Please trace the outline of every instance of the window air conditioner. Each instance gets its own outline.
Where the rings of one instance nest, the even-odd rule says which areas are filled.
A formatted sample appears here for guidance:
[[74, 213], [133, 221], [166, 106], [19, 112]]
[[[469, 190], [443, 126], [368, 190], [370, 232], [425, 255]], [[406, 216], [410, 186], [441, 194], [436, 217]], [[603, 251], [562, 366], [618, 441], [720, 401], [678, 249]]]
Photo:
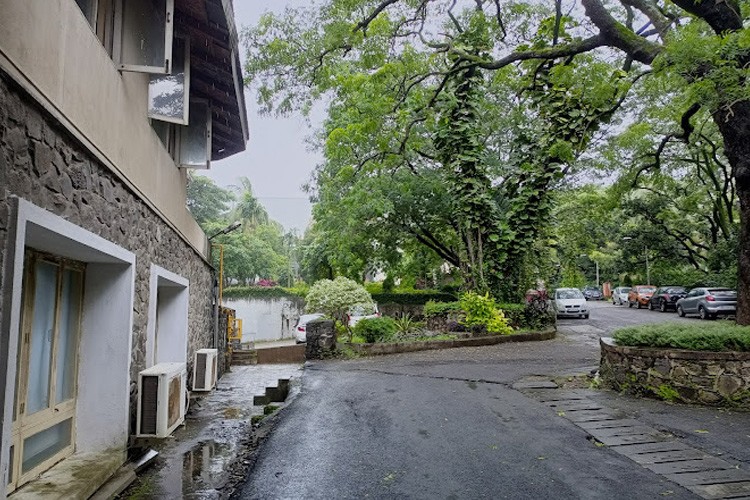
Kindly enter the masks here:
[[217, 379], [217, 371], [218, 353], [217, 349], [200, 349], [195, 352], [193, 371], [193, 391], [211, 391], [215, 386]]
[[187, 377], [186, 364], [178, 362], [171, 362], [158, 364], [139, 373], [138, 382], [138, 396], [136, 436], [141, 437], [167, 437], [184, 421], [186, 408]]

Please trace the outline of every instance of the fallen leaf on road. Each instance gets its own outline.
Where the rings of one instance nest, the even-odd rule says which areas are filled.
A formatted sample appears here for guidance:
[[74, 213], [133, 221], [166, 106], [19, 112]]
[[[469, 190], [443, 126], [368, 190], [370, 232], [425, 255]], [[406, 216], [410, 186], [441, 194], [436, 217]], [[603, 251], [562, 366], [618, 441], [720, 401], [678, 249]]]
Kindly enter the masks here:
[[695, 430], [696, 433], [704, 434], [708, 434], [709, 432], [709, 431], [701, 429]]
[[565, 416], [565, 412], [563, 411], [559, 411], [558, 410], [557, 415], [562, 417]]

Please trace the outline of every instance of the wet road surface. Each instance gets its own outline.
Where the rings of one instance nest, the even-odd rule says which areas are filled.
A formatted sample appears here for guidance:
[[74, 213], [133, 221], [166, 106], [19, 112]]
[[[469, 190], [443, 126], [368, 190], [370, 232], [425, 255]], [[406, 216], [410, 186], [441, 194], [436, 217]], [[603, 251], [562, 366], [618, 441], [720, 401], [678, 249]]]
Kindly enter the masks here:
[[[283, 411], [277, 427], [260, 451], [257, 464], [236, 498], [280, 499], [311, 498], [547, 498], [566, 499], [697, 498], [693, 493], [591, 438], [590, 434], [541, 400], [520, 389], [525, 382], [588, 373], [599, 363], [598, 337], [609, 335], [616, 327], [647, 322], [688, 321], [673, 314], [631, 309], [603, 302], [593, 303], [590, 320], [560, 320], [558, 338], [548, 341], [424, 352], [358, 360], [308, 363], [300, 395]], [[747, 415], [706, 413], [702, 416], [731, 429], [727, 444], [746, 439]], [[664, 403], [646, 403], [660, 405], [641, 414], [662, 430], [671, 416]], [[635, 412], [640, 408], [636, 399], [624, 404], [619, 396], [602, 391], [595, 391]], [[682, 423], [686, 429], [697, 425], [694, 413], [689, 407]], [[745, 447], [736, 446], [734, 459], [750, 460]]]

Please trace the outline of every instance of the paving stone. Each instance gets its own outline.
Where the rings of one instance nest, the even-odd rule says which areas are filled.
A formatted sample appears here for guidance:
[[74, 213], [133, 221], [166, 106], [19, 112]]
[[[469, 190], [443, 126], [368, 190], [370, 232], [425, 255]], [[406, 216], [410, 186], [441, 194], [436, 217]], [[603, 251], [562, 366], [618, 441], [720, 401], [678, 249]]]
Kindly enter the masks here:
[[685, 450], [649, 452], [647, 453], [633, 454], [629, 456], [631, 459], [640, 464], [651, 464], [689, 460], [702, 459], [711, 457], [711, 456], [697, 449], [688, 449]]
[[663, 435], [653, 434], [634, 434], [630, 435], [615, 436], [598, 438], [597, 439], [605, 445], [615, 447], [628, 444], [636, 444], [655, 443], [666, 439]]
[[570, 391], [550, 390], [546, 389], [544, 390], [534, 391], [529, 394], [542, 402], [566, 401], [579, 400], [584, 400], [588, 399], [589, 394], [583, 391]]
[[616, 447], [615, 451], [629, 457], [638, 454], [653, 452], [680, 451], [692, 450], [694, 449], [680, 441], [674, 440], [666, 440], [668, 441], [655, 442], [651, 443], [627, 444], [621, 445]]
[[690, 472], [666, 475], [667, 478], [683, 486], [706, 485], [727, 483], [750, 482], [750, 473], [746, 470], [735, 468], [718, 470], [708, 471]]
[[512, 388], [516, 390], [535, 389], [555, 389], [559, 387], [557, 384], [551, 381], [521, 381], [513, 384]]
[[634, 419], [618, 419], [614, 420], [595, 421], [587, 422], [578, 422], [575, 424], [586, 430], [631, 427], [642, 425], [640, 422]]
[[647, 464], [643, 466], [658, 474], [679, 474], [685, 472], [696, 472], [712, 470], [723, 470], [733, 468], [733, 465], [723, 460], [710, 456], [711, 457], [700, 459], [665, 463]]
[[750, 481], [744, 481], [746, 482], [729, 483], [691, 486], [687, 488], [706, 499], [719, 499], [730, 498], [734, 499], [746, 497], [750, 492]]
[[619, 418], [618, 416], [611, 413], [597, 410], [595, 411], [580, 411], [567, 414], [564, 416], [574, 422], [598, 421], [609, 420], [614, 420]]
[[657, 430], [647, 426], [639, 425], [640, 426], [624, 427], [620, 427], [601, 429], [589, 429], [588, 432], [597, 438], [604, 437], [610, 437], [645, 434], [660, 434]]
[[602, 406], [592, 402], [584, 400], [576, 400], [574, 401], [564, 401], [560, 402], [548, 403], [550, 407], [554, 408], [557, 410], [569, 411], [592, 410], [602, 410]]

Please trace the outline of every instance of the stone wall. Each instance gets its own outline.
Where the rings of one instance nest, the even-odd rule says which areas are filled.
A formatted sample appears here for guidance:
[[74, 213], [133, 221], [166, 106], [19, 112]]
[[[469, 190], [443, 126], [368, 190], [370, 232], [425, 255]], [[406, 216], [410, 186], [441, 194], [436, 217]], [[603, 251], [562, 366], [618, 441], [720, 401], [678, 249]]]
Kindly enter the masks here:
[[[213, 313], [213, 268], [134, 193], [91, 155], [4, 73], [0, 70], [0, 250], [0, 259], [5, 260], [8, 229], [10, 225], [10, 197], [15, 195], [49, 211], [136, 254], [136, 271], [131, 372], [131, 412], [134, 420], [137, 373], [145, 368], [145, 357], [151, 263], [156, 264], [189, 280], [189, 296], [188, 368], [190, 377], [194, 350], [212, 346], [214, 326]], [[4, 275], [0, 274], [0, 293], [5, 298], [9, 292]], [[4, 271], [4, 262], [0, 262], [0, 273]], [[5, 313], [0, 302], [0, 316]], [[112, 119], [113, 128], [119, 125]]]
[[750, 408], [750, 353], [740, 352], [713, 352], [617, 346], [612, 339], [601, 340], [601, 352], [600, 375], [604, 384], [614, 389], [635, 394], [655, 396], [662, 399], [716, 406], [730, 406]]

